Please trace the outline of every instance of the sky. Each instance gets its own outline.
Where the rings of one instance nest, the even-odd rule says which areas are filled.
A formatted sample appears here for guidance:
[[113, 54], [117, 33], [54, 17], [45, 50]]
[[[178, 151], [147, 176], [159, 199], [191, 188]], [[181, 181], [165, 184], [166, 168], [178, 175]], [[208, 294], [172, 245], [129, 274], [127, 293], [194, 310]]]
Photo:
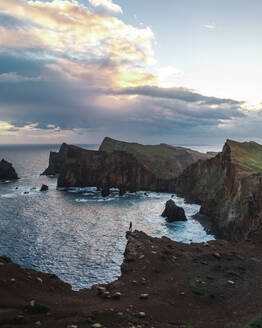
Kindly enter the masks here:
[[248, 140], [262, 141], [262, 42], [261, 0], [97, 0], [0, 0], [0, 144], [37, 143], [100, 143], [106, 135], [121, 140], [153, 144], [160, 143], [195, 145], [222, 144], [228, 138], [241, 141]]

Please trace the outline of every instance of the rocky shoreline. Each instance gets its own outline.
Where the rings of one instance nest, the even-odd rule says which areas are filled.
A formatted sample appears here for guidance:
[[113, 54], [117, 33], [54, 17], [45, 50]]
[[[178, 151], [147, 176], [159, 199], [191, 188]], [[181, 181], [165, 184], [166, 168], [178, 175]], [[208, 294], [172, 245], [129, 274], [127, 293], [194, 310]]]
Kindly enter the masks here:
[[144, 327], [169, 328], [173, 327], [194, 328], [210, 328], [239, 327], [253, 319], [261, 316], [262, 295], [261, 290], [262, 251], [261, 234], [257, 233], [253, 234], [251, 240], [234, 243], [220, 240], [197, 244], [184, 244], [172, 241], [166, 237], [160, 238], [152, 238], [141, 232], [127, 232], [127, 242], [124, 261], [121, 267], [122, 275], [118, 280], [106, 285], [98, 285], [89, 290], [72, 291], [71, 286], [61, 281], [54, 275], [37, 272], [31, 269], [24, 269], [7, 258], [0, 256], [0, 324], [2, 328], [13, 327], [54, 327], [58, 328], [117, 327], [121, 328], [130, 327]]

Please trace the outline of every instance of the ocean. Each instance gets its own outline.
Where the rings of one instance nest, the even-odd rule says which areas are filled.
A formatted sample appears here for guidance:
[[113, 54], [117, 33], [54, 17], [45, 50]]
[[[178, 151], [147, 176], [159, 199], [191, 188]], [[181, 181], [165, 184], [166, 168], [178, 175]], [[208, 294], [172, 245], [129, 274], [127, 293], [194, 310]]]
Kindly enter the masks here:
[[[126, 244], [125, 234], [129, 227], [130, 220], [133, 224], [133, 229], [141, 230], [154, 237], [160, 237], [165, 236], [177, 241], [188, 243], [193, 242], [205, 242], [215, 237], [206, 233], [204, 229], [192, 216], [199, 211], [199, 206], [194, 204], [186, 204], [183, 199], [175, 196], [174, 199], [177, 204], [184, 207], [188, 220], [184, 222], [168, 223], [161, 216], [166, 201], [171, 198], [171, 194], [150, 192], [146, 193], [140, 192], [119, 197], [117, 191], [113, 190], [108, 198], [103, 199], [95, 188], [77, 188], [66, 190], [57, 190], [55, 177], [39, 176], [48, 165], [49, 152], [58, 150], [60, 145], [14, 145], [6, 146], [0, 145], [0, 159], [4, 158], [13, 164], [20, 178], [19, 180], [0, 183], [0, 254], [9, 256], [13, 261], [24, 267], [55, 274], [64, 281], [71, 284], [74, 290], [91, 287], [93, 284], [110, 282], [120, 277], [120, 266], [123, 260], [123, 254]], [[50, 187], [48, 192], [39, 192], [41, 184], [46, 184]], [[97, 149], [97, 145], [83, 145], [88, 149]], [[217, 147], [205, 147], [213, 152]], [[204, 149], [195, 145], [194, 149]]]

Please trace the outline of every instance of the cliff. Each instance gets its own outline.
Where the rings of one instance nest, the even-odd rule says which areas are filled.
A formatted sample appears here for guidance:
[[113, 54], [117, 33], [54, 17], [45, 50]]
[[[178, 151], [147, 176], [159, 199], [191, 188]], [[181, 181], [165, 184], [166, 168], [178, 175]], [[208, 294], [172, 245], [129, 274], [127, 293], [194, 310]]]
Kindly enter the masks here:
[[67, 146], [67, 156], [63, 164], [58, 180], [58, 186], [63, 187], [82, 187], [95, 186], [107, 192], [109, 188], [119, 188], [122, 194], [126, 191], [148, 190], [155, 191], [164, 191], [168, 189], [169, 180], [160, 179], [149, 170], [142, 165], [133, 155], [118, 151], [111, 153], [87, 150], [76, 151], [69, 146]]
[[44, 175], [54, 175], [59, 174], [64, 166], [65, 162], [71, 157], [75, 157], [82, 153], [85, 150], [79, 147], [72, 145], [70, 145], [70, 146], [65, 143], [63, 143], [60, 148], [58, 152], [50, 152], [49, 159], [49, 165], [47, 169], [41, 174]]
[[[235, 243], [220, 240], [197, 244], [184, 244], [172, 241], [166, 237], [160, 238], [155, 238], [148, 236], [142, 232], [135, 231], [127, 234], [127, 244], [121, 269], [122, 273], [118, 280], [113, 282], [78, 291], [72, 291], [71, 286], [63, 282], [53, 274], [42, 273], [31, 269], [25, 269], [14, 263], [8, 258], [0, 256], [0, 326], [4, 328], [11, 327], [16, 327], [71, 328], [76, 327], [80, 328], [105, 327], [110, 328], [139, 327], [172, 328], [170, 327], [215, 328], [234, 327], [238, 328], [249, 327], [262, 327], [258, 323], [261, 316], [262, 297], [261, 288], [261, 277], [262, 263], [260, 259], [262, 250], [261, 233], [252, 235], [252, 242], [243, 241]], [[252, 324], [241, 326], [252, 320]]]
[[215, 154], [213, 153], [204, 154], [187, 148], [181, 147], [174, 147], [167, 144], [151, 145], [141, 145], [143, 144], [125, 142], [112, 139], [113, 138], [106, 137], [103, 141], [98, 151], [104, 151], [108, 152], [121, 151], [131, 154], [149, 170], [155, 174], [158, 177], [162, 179], [171, 179], [177, 176], [182, 173], [184, 169], [193, 163], [201, 159], [204, 160], [215, 156]]
[[254, 142], [247, 142], [241, 143], [230, 140], [227, 140], [221, 153], [211, 159], [195, 163], [189, 167], [176, 179], [175, 186], [175, 192], [179, 195], [184, 197], [187, 201], [201, 204], [201, 208], [200, 213], [211, 217], [216, 232], [219, 237], [235, 240], [248, 237], [249, 233], [253, 231], [261, 228], [262, 216], [262, 146]]
[[6, 160], [2, 159], [0, 162], [0, 180], [13, 180], [18, 179], [17, 173], [16, 172], [11, 163], [7, 162]]
[[146, 190], [155, 191], [173, 191], [174, 178], [182, 172], [184, 168], [198, 160], [208, 158], [210, 156], [180, 147], [174, 147], [164, 144], [153, 146], [147, 146], [131, 143], [126, 143], [114, 140], [106, 137], [101, 146], [99, 151], [87, 150], [63, 143], [58, 153], [50, 152], [49, 166], [43, 174], [49, 175], [59, 173], [58, 186], [63, 187], [79, 187], [96, 186], [105, 190], [105, 196], [108, 192], [108, 189], [112, 187], [119, 188], [121, 193], [128, 191]]

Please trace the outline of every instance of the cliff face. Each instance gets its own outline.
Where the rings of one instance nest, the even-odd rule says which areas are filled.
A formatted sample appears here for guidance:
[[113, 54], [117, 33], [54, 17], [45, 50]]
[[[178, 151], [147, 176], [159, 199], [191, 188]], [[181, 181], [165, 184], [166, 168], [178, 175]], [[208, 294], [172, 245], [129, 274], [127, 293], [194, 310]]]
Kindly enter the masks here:
[[108, 153], [99, 151], [83, 150], [79, 152], [71, 149], [71, 146], [67, 146], [68, 148], [66, 158], [58, 179], [58, 186], [65, 187], [80, 187], [95, 186], [103, 190], [107, 190], [110, 188], [119, 188], [123, 194], [126, 191], [146, 190], [159, 191], [165, 191], [168, 187], [168, 181], [160, 179], [157, 177], [140, 163], [138, 161], [133, 155], [122, 152], [118, 152]]
[[18, 179], [17, 173], [16, 172], [11, 163], [8, 162], [3, 159], [0, 162], [0, 180], [13, 180]]
[[175, 192], [179, 195], [184, 197], [187, 201], [201, 204], [201, 213], [211, 217], [217, 234], [221, 237], [235, 240], [243, 238], [247, 238], [250, 232], [260, 228], [262, 219], [262, 146], [253, 142], [239, 143], [231, 140], [227, 140], [222, 152], [215, 157], [205, 161], [199, 161], [189, 167], [176, 179], [175, 186]]
[[72, 157], [77, 157], [79, 153], [80, 154], [85, 150], [79, 147], [71, 145], [70, 146], [65, 143], [63, 143], [60, 148], [59, 152], [50, 152], [49, 161], [49, 165], [47, 169], [41, 174], [44, 175], [54, 175], [59, 174], [62, 170], [65, 164], [68, 160], [68, 159]]
[[215, 156], [215, 153], [204, 154], [187, 148], [181, 147], [174, 147], [166, 144], [152, 145], [144, 145], [136, 143], [130, 143], [116, 140], [106, 137], [103, 141], [98, 151], [112, 152], [117, 151], [122, 151], [131, 154], [149, 170], [155, 174], [158, 177], [162, 179], [171, 179], [177, 176], [182, 173], [185, 168], [192, 164], [200, 159], [207, 159]]
[[74, 146], [63, 144], [58, 153], [50, 152], [49, 166], [43, 174], [49, 175], [56, 174], [60, 174], [58, 181], [58, 186], [65, 187], [79, 187], [96, 186], [103, 189], [108, 189], [112, 187], [120, 188], [123, 194], [126, 190], [133, 191], [138, 190], [165, 191], [173, 191], [174, 187], [174, 178], [182, 172], [184, 168], [198, 160], [200, 158], [205, 160], [209, 156], [181, 147], [174, 147], [164, 144], [153, 146], [147, 146], [136, 144], [117, 141], [106, 137], [101, 146], [99, 151], [93, 151], [87, 150]]

